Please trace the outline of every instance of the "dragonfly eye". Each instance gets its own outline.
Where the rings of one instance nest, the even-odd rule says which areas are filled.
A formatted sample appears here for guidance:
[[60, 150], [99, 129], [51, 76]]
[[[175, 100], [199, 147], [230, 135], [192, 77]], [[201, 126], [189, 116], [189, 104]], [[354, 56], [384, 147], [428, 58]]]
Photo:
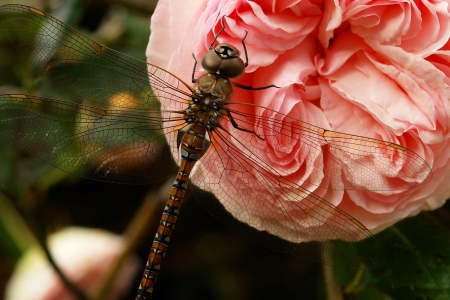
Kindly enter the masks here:
[[225, 77], [230, 78], [237, 78], [243, 75], [245, 68], [245, 67], [244, 63], [242, 59], [238, 57], [235, 58], [223, 60], [221, 65], [220, 66], [219, 70], [219, 74]]
[[202, 61], [202, 65], [203, 69], [210, 73], [219, 74], [225, 77], [230, 78], [235, 78], [239, 77], [244, 73], [245, 65], [243, 61], [239, 56], [239, 52], [237, 48], [231, 45], [227, 44], [218, 44], [214, 50], [210, 50], [203, 56]]
[[203, 56], [201, 64], [202, 64], [203, 69], [209, 73], [217, 73], [222, 62], [222, 59], [217, 55], [215, 51], [211, 50], [210, 50]]
[[199, 104], [200, 102], [201, 101], [197, 98], [193, 98], [193, 100], [192, 100], [194, 104]]

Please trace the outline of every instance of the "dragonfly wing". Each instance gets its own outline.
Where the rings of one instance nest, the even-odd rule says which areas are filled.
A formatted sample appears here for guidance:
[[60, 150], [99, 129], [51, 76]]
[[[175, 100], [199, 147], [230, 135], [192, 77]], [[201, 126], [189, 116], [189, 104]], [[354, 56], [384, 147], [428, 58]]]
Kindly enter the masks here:
[[[47, 98], [2, 96], [0, 119], [2, 131], [8, 127], [8, 133], [3, 132], [3, 140], [15, 144], [22, 149], [72, 174], [104, 181], [141, 184], [163, 179], [156, 170], [144, 168], [132, 174], [126, 174], [125, 170], [156, 160], [172, 163], [171, 156], [165, 152], [159, 152], [160, 148], [167, 147], [162, 134], [173, 134], [176, 138], [177, 130], [185, 124], [181, 112], [186, 108], [191, 98], [192, 90], [189, 86], [169, 72], [96, 43], [62, 22], [34, 8], [20, 5], [6, 5], [0, 7], [0, 41], [6, 41], [14, 50], [15, 59], [28, 61], [40, 77], [43, 95], [52, 90], [52, 96], [63, 92], [72, 102], [65, 102]], [[82, 169], [83, 164], [90, 169], [86, 175]], [[177, 149], [174, 141], [170, 147]], [[16, 127], [22, 121], [24, 125]]]
[[[14, 145], [24, 151], [30, 153], [64, 171], [79, 176], [103, 181], [136, 184], [145, 184], [162, 180], [161, 169], [168, 170], [166, 177], [175, 167], [161, 128], [162, 118], [159, 111], [148, 110], [139, 112], [123, 110], [108, 110], [65, 101], [26, 95], [0, 95], [0, 140]], [[154, 161], [161, 161], [156, 170]], [[166, 128], [166, 132], [170, 132], [171, 128]]]
[[[192, 88], [172, 74], [160, 68], [108, 48], [91, 40], [66, 24], [34, 8], [20, 5], [6, 5], [0, 7], [0, 40], [6, 39], [21, 57], [25, 57], [35, 68], [37, 73], [44, 76], [46, 84], [56, 89], [61, 89], [72, 94], [78, 99], [89, 100], [103, 107], [115, 107], [135, 109], [152, 109], [160, 104], [167, 109], [182, 109], [187, 107], [187, 103], [191, 98]], [[121, 97], [112, 97], [120, 93]]]
[[[321, 241], [319, 260], [326, 263], [355, 268], [364, 264], [372, 268], [382, 263], [375, 238], [363, 224], [318, 195], [325, 195], [328, 200], [335, 193], [347, 189], [387, 191], [410, 188], [422, 184], [431, 178], [431, 171], [427, 163], [418, 155], [402, 146], [374, 139], [328, 131], [265, 108], [233, 103], [229, 106], [233, 122], [225, 115], [220, 126], [211, 133], [211, 146], [201, 159], [191, 180], [201, 188], [212, 193], [219, 199], [220, 203], [201, 196], [199, 202], [226, 224], [241, 232], [250, 232], [248, 236], [267, 247], [284, 252], [294, 253], [315, 259], [313, 247], [301, 243], [307, 241]], [[358, 243], [329, 243], [325, 241], [337, 239], [347, 241], [366, 240]], [[245, 223], [259, 231], [247, 229]]]
[[[259, 164], [253, 164], [251, 152], [244, 153], [215, 132], [211, 137], [212, 145], [200, 160], [193, 173], [192, 180], [198, 187], [215, 195], [220, 201], [215, 200], [199, 191], [195, 192], [196, 197], [202, 205], [222, 222], [256, 242], [270, 249], [301, 256], [311, 260], [354, 269], [379, 266], [382, 262], [375, 239], [367, 228], [356, 219], [317, 195], [285, 178], [277, 178], [269, 173]], [[355, 241], [366, 239], [365, 243], [342, 243], [337, 246], [325, 241], [338, 240]], [[240, 138], [252, 140], [255, 135], [244, 131]], [[321, 242], [319, 246], [312, 244], [304, 244], [305, 240]]]
[[[242, 151], [252, 153], [251, 160], [277, 176], [283, 176], [300, 185], [304, 184], [334, 190], [359, 190], [384, 191], [405, 190], [425, 183], [432, 178], [431, 169], [426, 161], [416, 153], [400, 145], [385, 141], [327, 130], [290, 117], [266, 108], [241, 104], [239, 105], [230, 105], [233, 117], [238, 126], [253, 131], [265, 140], [251, 138], [247, 139], [237, 138], [232, 143]], [[230, 132], [237, 137], [242, 134], [240, 130], [228, 127]]]

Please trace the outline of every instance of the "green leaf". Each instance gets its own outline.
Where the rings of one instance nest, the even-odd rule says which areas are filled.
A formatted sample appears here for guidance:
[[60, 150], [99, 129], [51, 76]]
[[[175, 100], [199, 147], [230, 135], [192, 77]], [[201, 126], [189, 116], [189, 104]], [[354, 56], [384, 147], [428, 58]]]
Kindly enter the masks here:
[[421, 216], [407, 219], [386, 230], [377, 236], [381, 244], [385, 258], [385, 264], [380, 268], [371, 272], [379, 280], [377, 286], [386, 293], [398, 299], [449, 299], [450, 277], [450, 230], [443, 226], [433, 223], [429, 220], [425, 219], [426, 214], [422, 214]]

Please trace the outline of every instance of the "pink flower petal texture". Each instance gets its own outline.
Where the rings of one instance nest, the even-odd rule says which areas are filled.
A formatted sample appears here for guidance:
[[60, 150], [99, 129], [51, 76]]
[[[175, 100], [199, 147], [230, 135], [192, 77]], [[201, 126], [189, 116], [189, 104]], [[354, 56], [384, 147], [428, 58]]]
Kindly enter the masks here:
[[[49, 238], [49, 248], [57, 264], [69, 280], [82, 291], [88, 295], [96, 290], [99, 284], [110, 269], [112, 264], [120, 255], [125, 245], [122, 237], [103, 230], [77, 227], [68, 227], [53, 234]], [[68, 289], [46, 259], [42, 250], [36, 247], [26, 252], [19, 262], [7, 286], [4, 300], [19, 300], [23, 299], [44, 300], [73, 300], [78, 299]], [[130, 287], [131, 281], [140, 265], [138, 257], [130, 256], [124, 262], [114, 282], [111, 286], [111, 290], [106, 299], [112, 300], [121, 298]]]
[[[217, 40], [237, 46], [243, 56], [242, 37], [248, 32], [245, 41], [249, 63], [244, 75], [234, 81], [255, 87], [273, 84], [279, 87], [257, 91], [234, 88], [232, 102], [243, 102], [265, 107], [310, 124], [329, 130], [382, 140], [404, 146], [423, 158], [432, 167], [433, 177], [428, 183], [409, 189], [400, 190], [386, 182], [387, 189], [374, 191], [370, 182], [359, 182], [351, 178], [364, 178], [365, 167], [356, 167], [348, 172], [346, 186], [363, 188], [359, 190], [343, 190], [344, 181], [334, 188], [328, 184], [323, 170], [331, 166], [317, 152], [303, 153], [305, 147], [290, 140], [270, 140], [270, 133], [261, 132], [267, 146], [264, 161], [282, 170], [284, 176], [299, 178], [298, 184], [320, 196], [357, 219], [375, 234], [406, 217], [441, 206], [450, 195], [448, 184], [450, 177], [449, 159], [450, 113], [450, 24], [449, 1], [317, 1], [171, 0], [160, 0], [152, 19], [152, 32], [147, 51], [148, 62], [168, 70], [186, 82], [191, 82], [193, 62], [192, 53], [199, 59], [208, 49], [221, 24], [222, 16], [226, 27]], [[233, 176], [232, 165], [225, 169], [203, 164], [200, 159], [191, 178], [193, 182], [214, 193], [235, 218], [258, 229], [288, 237], [293, 223], [304, 228], [304, 235], [294, 241], [298, 242], [318, 239], [308, 233], [308, 226], [324, 226], [320, 230], [330, 230], [325, 221], [322, 225], [309, 221], [306, 215], [288, 221], [289, 204], [284, 205], [285, 211], [277, 213], [276, 204], [292, 200], [279, 198], [275, 204], [262, 199], [267, 191], [261, 187], [267, 183], [261, 176], [261, 172], [247, 178]], [[249, 187], [223, 199], [217, 188], [217, 183]], [[400, 173], [402, 160], [393, 158], [393, 166], [386, 175], [406, 180], [415, 174]], [[226, 130], [238, 137], [246, 134], [228, 124]], [[274, 183], [270, 188], [277, 196], [277, 187]], [[240, 213], [235, 207], [245, 207], [245, 213]], [[196, 78], [205, 73], [197, 68]], [[321, 178], [320, 184], [311, 185], [307, 182], [316, 182]], [[167, 135], [170, 143], [173, 136]]]

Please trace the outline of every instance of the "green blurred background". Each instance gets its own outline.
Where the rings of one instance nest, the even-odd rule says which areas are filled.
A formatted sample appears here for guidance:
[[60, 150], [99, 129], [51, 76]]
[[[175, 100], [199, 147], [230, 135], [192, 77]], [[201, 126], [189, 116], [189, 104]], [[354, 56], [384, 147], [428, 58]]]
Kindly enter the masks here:
[[[450, 240], [448, 227], [450, 220], [448, 207], [407, 220], [380, 235], [380, 243], [386, 253], [386, 265], [379, 270], [365, 271], [352, 274], [311, 263], [306, 260], [271, 251], [250, 242], [218, 221], [199, 206], [195, 200], [187, 195], [158, 281], [153, 299], [318, 299], [449, 299], [450, 274], [449, 270]], [[104, 229], [119, 234], [124, 234], [142, 207], [154, 206], [149, 211], [149, 220], [135, 249], [142, 261], [142, 267], [133, 279], [132, 287], [125, 299], [134, 299], [145, 262], [173, 177], [162, 183], [149, 186], [132, 186], [99, 182], [77, 178], [56, 170], [49, 165], [7, 145], [0, 145], [0, 211], [7, 212], [11, 218], [2, 217], [0, 224], [0, 296], [4, 293], [5, 286], [18, 259], [32, 241], [25, 230], [11, 231], [11, 227], [22, 222], [37, 238], [70, 225]], [[12, 3], [29, 5], [43, 10], [80, 31], [95, 41], [126, 54], [145, 60], [145, 50], [150, 33], [149, 22], [157, 1], [132, 0], [98, 1], [36, 1], [0, 1], [0, 5]], [[24, 62], [12, 61], [0, 51], [0, 93], [33, 93], [22, 66]]]

